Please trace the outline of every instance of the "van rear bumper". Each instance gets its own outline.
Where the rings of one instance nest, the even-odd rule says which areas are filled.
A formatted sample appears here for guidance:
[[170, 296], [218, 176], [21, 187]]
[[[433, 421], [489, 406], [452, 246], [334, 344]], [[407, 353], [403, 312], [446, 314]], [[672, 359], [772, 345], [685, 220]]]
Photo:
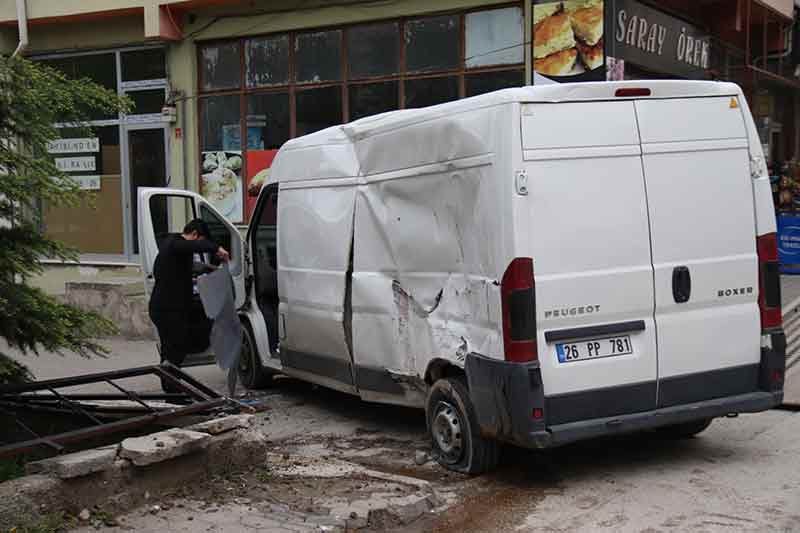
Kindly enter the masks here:
[[774, 392], [766, 392], [762, 391], [658, 409], [641, 413], [569, 423], [549, 427], [546, 435], [537, 434], [529, 436], [528, 443], [522, 446], [538, 448], [559, 446], [584, 439], [633, 432], [702, 419], [718, 417], [738, 413], [759, 412], [781, 405], [783, 398], [783, 390]]
[[[482, 435], [528, 448], [550, 448], [590, 438], [628, 433], [707, 418], [739, 413], [759, 412], [781, 405], [783, 398], [783, 389], [760, 390], [655, 409], [647, 411], [548, 425], [539, 363], [510, 363], [473, 353], [466, 357], [465, 365], [471, 398]], [[765, 362], [772, 358], [762, 357], [762, 366]]]

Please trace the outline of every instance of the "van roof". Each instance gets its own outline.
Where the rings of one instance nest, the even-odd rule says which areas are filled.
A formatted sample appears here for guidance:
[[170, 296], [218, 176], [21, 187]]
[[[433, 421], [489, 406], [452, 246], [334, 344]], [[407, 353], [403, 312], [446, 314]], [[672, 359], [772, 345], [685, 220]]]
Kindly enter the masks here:
[[472, 97], [423, 108], [392, 111], [360, 119], [347, 124], [334, 126], [288, 141], [284, 148], [288, 150], [324, 145], [344, 143], [361, 138], [372, 130], [381, 129], [389, 125], [398, 126], [423, 119], [433, 118], [439, 115], [459, 112], [512, 102], [533, 103], [603, 100], [614, 99], [616, 90], [620, 88], [650, 88], [652, 98], [693, 97], [736, 95], [740, 93], [739, 87], [733, 83], [723, 82], [680, 80], [641, 80], [637, 81], [607, 82], [588, 82], [553, 84], [505, 89]]
[[[303, 151], [300, 161], [294, 159], [290, 175], [274, 168], [274, 174], [279, 181], [291, 181], [311, 179], [351, 177], [359, 175], [359, 163], [353, 144], [375, 135], [440, 117], [447, 116], [509, 103], [536, 103], [567, 102], [617, 99], [615, 92], [621, 88], [649, 88], [651, 96], [642, 98], [672, 98], [741, 95], [741, 90], [736, 84], [724, 82], [677, 80], [639, 80], [616, 82], [589, 82], [552, 84], [506, 89], [424, 108], [392, 111], [360, 119], [348, 124], [334, 126], [287, 141], [275, 163], [279, 168], [290, 152]], [[333, 153], [337, 153], [337, 163], [331, 166]]]

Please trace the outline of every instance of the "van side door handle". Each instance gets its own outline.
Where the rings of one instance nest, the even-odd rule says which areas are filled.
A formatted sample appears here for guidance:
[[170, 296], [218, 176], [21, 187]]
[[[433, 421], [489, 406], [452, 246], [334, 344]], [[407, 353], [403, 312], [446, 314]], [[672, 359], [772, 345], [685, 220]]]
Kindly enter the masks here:
[[688, 267], [684, 266], [679, 266], [674, 268], [672, 278], [672, 285], [674, 301], [677, 303], [685, 303], [690, 299], [691, 291], [691, 276]]

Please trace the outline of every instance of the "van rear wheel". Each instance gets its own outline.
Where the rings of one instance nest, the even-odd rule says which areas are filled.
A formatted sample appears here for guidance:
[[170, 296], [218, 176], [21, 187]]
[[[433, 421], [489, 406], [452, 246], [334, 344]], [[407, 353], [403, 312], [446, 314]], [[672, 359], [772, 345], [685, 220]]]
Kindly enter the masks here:
[[252, 390], [266, 388], [272, 383], [273, 373], [263, 368], [253, 334], [249, 325], [243, 321], [242, 328], [243, 333], [242, 344], [238, 365], [239, 380], [245, 388]]
[[431, 439], [434, 455], [439, 463], [447, 469], [469, 474], [479, 474], [489, 471], [497, 465], [499, 456], [499, 447], [496, 441], [483, 438], [479, 432], [476, 415], [464, 380], [459, 377], [447, 377], [436, 381], [431, 388], [428, 397], [426, 408], [427, 425]]
[[657, 428], [657, 432], [667, 437], [679, 439], [690, 438], [700, 433], [709, 427], [713, 419], [709, 418], [694, 421], [671, 425]]

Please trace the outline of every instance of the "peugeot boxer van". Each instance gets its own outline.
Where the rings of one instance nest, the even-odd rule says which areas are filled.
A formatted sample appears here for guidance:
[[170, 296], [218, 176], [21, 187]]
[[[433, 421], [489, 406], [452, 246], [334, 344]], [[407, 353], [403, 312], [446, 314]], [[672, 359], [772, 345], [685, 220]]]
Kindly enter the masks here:
[[480, 473], [496, 465], [499, 441], [531, 448], [547, 448], [597, 436], [649, 430], [688, 437], [705, 429], [714, 417], [766, 410], [782, 402], [785, 338], [782, 329], [774, 215], [766, 164], [745, 97], [735, 84], [683, 80], [549, 85], [505, 90], [424, 109], [396, 111], [330, 128], [286, 142], [276, 157], [245, 237], [204, 198], [191, 192], [168, 189], [139, 189], [139, 234], [143, 270], [150, 285], [159, 234], [198, 216], [210, 223], [216, 240], [231, 251], [236, 300], [245, 330], [240, 370], [247, 387], [263, 386], [278, 372], [376, 402], [424, 408], [436, 458], [448, 469]]

